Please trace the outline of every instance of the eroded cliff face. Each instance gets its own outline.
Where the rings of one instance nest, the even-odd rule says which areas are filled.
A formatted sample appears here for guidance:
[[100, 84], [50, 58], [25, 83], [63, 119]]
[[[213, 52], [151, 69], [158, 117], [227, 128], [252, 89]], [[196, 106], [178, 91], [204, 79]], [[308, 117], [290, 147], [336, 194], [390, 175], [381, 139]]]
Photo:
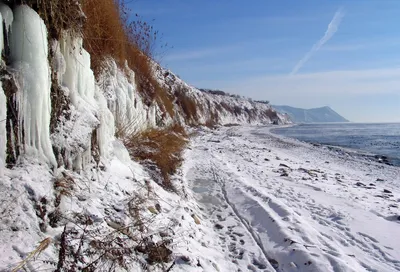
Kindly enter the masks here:
[[[207, 93], [190, 86], [168, 71], [153, 63], [154, 76], [164, 91], [163, 96], [171, 105], [163, 104], [162, 100], [149, 101], [137, 88], [134, 72], [126, 66], [122, 71], [113, 59], [107, 59], [102, 72], [96, 78], [91, 68], [91, 55], [84, 49], [82, 38], [67, 31], [61, 35], [53, 35], [37, 12], [27, 5], [14, 5], [12, 9], [2, 2], [0, 6], [0, 47], [2, 54], [0, 73], [0, 190], [8, 193], [0, 198], [0, 213], [7, 214], [0, 222], [7, 229], [0, 237], [0, 256], [7, 256], [7, 260], [0, 260], [0, 269], [8, 270], [34, 250], [37, 243], [44, 240], [53, 249], [51, 253], [46, 253], [49, 269], [54, 268], [54, 263], [79, 270], [100, 256], [101, 250], [94, 253], [86, 252], [89, 259], [79, 260], [81, 267], [77, 267], [77, 259], [63, 249], [61, 234], [78, 235], [64, 245], [70, 249], [80, 250], [79, 243], [74, 243], [83, 230], [99, 231], [97, 238], [114, 230], [113, 235], [128, 235], [124, 233], [115, 233], [115, 229], [149, 219], [153, 213], [159, 214], [158, 208], [149, 214], [148, 207], [160, 207], [160, 197], [169, 201], [168, 205], [177, 209], [154, 221], [154, 225], [145, 227], [148, 233], [153, 233], [173, 221], [176, 215], [189, 218], [193, 215], [192, 208], [182, 207], [180, 197], [165, 190], [156, 183], [151, 183], [152, 175], [140, 165], [131, 159], [117, 132], [122, 127], [128, 127], [131, 133], [178, 124], [186, 126], [211, 126], [229, 124], [266, 124], [287, 122], [284, 116], [278, 114], [268, 105], [230, 96]], [[136, 247], [144, 242], [132, 239], [119, 250], [123, 251]], [[129, 269], [142, 269], [144, 261], [136, 256]], [[101, 245], [89, 240], [81, 241], [88, 250]], [[140, 228], [140, 233], [129, 234], [146, 238], [146, 243], [153, 241]], [[21, 241], [22, 247], [13, 244], [16, 240]], [[107, 245], [115, 249], [114, 240]], [[135, 216], [130, 218], [126, 209]], [[50, 243], [50, 239], [57, 239], [56, 243]], [[174, 224], [173, 228], [179, 228], [179, 224]], [[58, 253], [68, 255], [62, 258]], [[194, 229], [189, 223], [188, 229]], [[103, 245], [106, 253], [109, 249]], [[75, 222], [73, 227], [69, 222]]]
[[[158, 101], [149, 104], [144, 101], [135, 83], [135, 73], [127, 67], [122, 71], [117, 66], [114, 60], [108, 59], [106, 68], [96, 81], [90, 66], [90, 56], [83, 47], [81, 38], [72, 36], [66, 33], [60, 41], [52, 40], [48, 43], [47, 29], [43, 21], [37, 13], [27, 6], [18, 6], [12, 11], [7, 5], [2, 4], [2, 17], [4, 28], [1, 33], [3, 38], [1, 48], [8, 48], [3, 50], [2, 77], [2, 84], [18, 88], [13, 90], [1, 90], [0, 95], [1, 110], [0, 115], [1, 123], [0, 127], [1, 147], [0, 165], [15, 163], [19, 154], [32, 154], [45, 160], [54, 168], [62, 166], [76, 170], [84, 168], [93, 158], [92, 150], [96, 149], [101, 157], [107, 158], [111, 152], [109, 147], [114, 139], [115, 126], [130, 124], [133, 130], [140, 131], [150, 127], [165, 126], [175, 123], [187, 125], [221, 125], [230, 123], [243, 124], [256, 124], [283, 123], [287, 121], [284, 117], [274, 112], [269, 105], [231, 96], [206, 93], [188, 85], [173, 74], [154, 63], [154, 73], [165, 94], [173, 103], [173, 114], [167, 112], [164, 105]], [[8, 141], [8, 152], [15, 155], [7, 157], [5, 145]], [[7, 123], [12, 133], [7, 133], [5, 127]], [[11, 78], [15, 84], [6, 84]]]

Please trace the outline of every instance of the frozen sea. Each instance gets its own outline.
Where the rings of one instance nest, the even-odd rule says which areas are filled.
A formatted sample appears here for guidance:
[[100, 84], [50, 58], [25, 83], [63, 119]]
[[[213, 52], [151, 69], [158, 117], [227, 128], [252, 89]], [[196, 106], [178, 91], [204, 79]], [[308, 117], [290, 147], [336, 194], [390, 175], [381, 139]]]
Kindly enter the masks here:
[[301, 124], [290, 127], [286, 127], [274, 129], [271, 132], [288, 137], [295, 138], [302, 141], [313, 143], [343, 147], [349, 148], [376, 155], [383, 157], [384, 161], [400, 167], [400, 123], [337, 123], [331, 124]]

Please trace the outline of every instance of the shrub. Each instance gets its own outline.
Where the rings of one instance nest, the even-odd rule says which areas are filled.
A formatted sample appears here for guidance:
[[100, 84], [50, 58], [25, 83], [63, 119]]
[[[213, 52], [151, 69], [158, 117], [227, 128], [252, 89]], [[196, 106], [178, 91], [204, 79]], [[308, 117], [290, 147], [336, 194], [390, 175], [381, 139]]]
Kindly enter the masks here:
[[114, 0], [84, 0], [82, 5], [86, 18], [86, 22], [83, 29], [84, 45], [85, 49], [91, 54], [91, 66], [97, 76], [104, 68], [104, 58], [110, 56], [114, 58], [121, 67], [122, 63], [127, 59], [127, 50], [128, 40], [124, 30], [124, 25], [122, 19], [120, 7]]
[[161, 129], [152, 128], [140, 133], [135, 133], [127, 136], [123, 141], [129, 152], [132, 157], [142, 162], [147, 162], [149, 161], [157, 166], [162, 180], [162, 185], [167, 189], [173, 190], [174, 189], [170, 179], [170, 176], [174, 174], [182, 161], [182, 152], [187, 142], [187, 135], [184, 128], [182, 126], [175, 124], [176, 125]]
[[184, 87], [180, 86], [175, 90], [176, 103], [180, 108], [183, 112], [184, 116], [188, 123], [196, 123], [198, 120], [197, 112], [198, 106], [194, 98], [190, 97], [187, 93], [187, 91]]
[[100, 75], [106, 67], [104, 60], [108, 57], [112, 57], [121, 69], [125, 69], [126, 65], [135, 72], [135, 79], [138, 90], [144, 99], [144, 101], [149, 107], [155, 100], [163, 111], [173, 117], [173, 105], [172, 98], [168, 96], [167, 92], [159, 84], [154, 76], [153, 59], [158, 32], [153, 29], [153, 27], [139, 18], [135, 21], [129, 22], [128, 9], [124, 6], [123, 1], [113, 0], [83, 0], [83, 10], [86, 16], [86, 22], [83, 29], [84, 46], [91, 56], [91, 66], [96, 76]]
[[49, 32], [49, 38], [54, 39], [59, 39], [61, 36], [64, 30], [67, 30], [77, 35], [81, 33], [81, 29], [84, 22], [84, 15], [79, 4], [79, 1], [73, 0], [13, 0], [9, 5], [22, 3], [28, 5], [38, 13], [44, 21], [45, 25], [46, 25]]

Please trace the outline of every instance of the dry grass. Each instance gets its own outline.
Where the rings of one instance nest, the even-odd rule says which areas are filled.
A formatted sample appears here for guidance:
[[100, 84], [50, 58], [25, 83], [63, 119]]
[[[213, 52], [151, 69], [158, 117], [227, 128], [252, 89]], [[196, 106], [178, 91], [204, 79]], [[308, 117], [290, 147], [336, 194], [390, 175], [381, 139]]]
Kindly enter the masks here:
[[91, 56], [91, 65], [96, 75], [99, 75], [105, 67], [104, 62], [105, 57], [110, 56], [114, 58], [120, 66], [122, 65], [124, 60], [127, 59], [127, 46], [128, 42], [123, 23], [120, 9], [116, 1], [112, 0], [84, 0], [82, 7], [87, 19], [83, 29], [84, 42], [84, 46]]
[[183, 127], [179, 125], [174, 125], [170, 127], [162, 129], [149, 129], [141, 133], [130, 135], [123, 140], [124, 143], [132, 157], [142, 162], [149, 161], [155, 164], [160, 172], [163, 186], [168, 189], [173, 190], [173, 186], [169, 177], [174, 174], [182, 161], [182, 152], [184, 149], [187, 142], [187, 135]]
[[84, 42], [84, 46], [91, 56], [91, 66], [96, 76], [100, 75], [106, 69], [105, 60], [108, 57], [112, 57], [121, 69], [125, 69], [126, 62], [128, 67], [135, 72], [136, 85], [146, 104], [150, 105], [155, 101], [165, 113], [173, 117], [174, 115], [172, 98], [168, 96], [167, 92], [160, 86], [155, 78], [152, 63], [153, 48], [157, 38], [157, 32], [148, 24], [142, 21], [129, 22], [129, 12], [122, 1], [114, 0], [83, 0], [83, 10], [86, 16], [86, 22], [83, 29]]
[[50, 245], [52, 241], [50, 237], [48, 237], [39, 243], [35, 250], [28, 254], [28, 256], [22, 261], [13, 269], [10, 271], [15, 272], [20, 271], [29, 261], [36, 258]]
[[47, 27], [49, 34], [49, 39], [59, 39], [62, 35], [64, 30], [67, 30], [75, 35], [80, 35], [82, 26], [84, 22], [84, 15], [81, 9], [80, 1], [72, 0], [21, 0], [22, 4], [26, 4], [35, 10], [41, 17], [44, 21]]
[[186, 89], [180, 86], [175, 92], [176, 102], [177, 105], [179, 106], [183, 113], [186, 121], [189, 124], [194, 124], [198, 122], [198, 117], [197, 113], [199, 109], [199, 107], [196, 102], [195, 99], [189, 96]]
[[84, 48], [91, 54], [91, 67], [96, 77], [100, 75], [107, 67], [105, 60], [109, 57], [113, 58], [121, 69], [125, 69], [127, 64], [129, 68], [135, 72], [136, 85], [146, 104], [150, 105], [155, 101], [164, 112], [172, 117], [174, 116], [173, 105], [173, 98], [168, 96], [167, 92], [160, 86], [155, 78], [152, 63], [152, 58], [155, 54], [156, 45], [159, 39], [158, 34], [151, 25], [145, 22], [138, 15], [132, 23], [129, 16], [132, 12], [124, 5], [125, 1], [115, 0], [21, 0], [22, 3], [30, 6], [39, 14], [46, 24], [49, 34], [49, 39], [60, 39], [65, 31], [75, 36], [83, 36]]

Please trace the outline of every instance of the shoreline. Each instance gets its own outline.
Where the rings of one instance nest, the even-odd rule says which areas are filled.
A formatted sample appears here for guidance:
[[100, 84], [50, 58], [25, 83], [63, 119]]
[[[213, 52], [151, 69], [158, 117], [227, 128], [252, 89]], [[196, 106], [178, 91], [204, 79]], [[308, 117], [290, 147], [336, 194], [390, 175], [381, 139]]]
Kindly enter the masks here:
[[[400, 269], [400, 246], [392, 238], [400, 235], [400, 214], [399, 207], [400, 193], [398, 187], [400, 180], [400, 168], [380, 164], [341, 150], [334, 150], [274, 134], [268, 130], [274, 127], [247, 127], [220, 128], [213, 131], [203, 131], [194, 139], [187, 159], [184, 164], [185, 179], [202, 209], [201, 217], [215, 237], [215, 249], [223, 254], [228, 268], [233, 263], [237, 265], [236, 269], [246, 269], [250, 264], [244, 262], [251, 256], [258, 256], [254, 263], [260, 263], [270, 271], [280, 271], [295, 267], [303, 271], [353, 271], [375, 270], [380, 271], [391, 271]], [[238, 258], [235, 252], [241, 252]], [[220, 271], [230, 271], [226, 268]]]
[[332, 150], [339, 150], [364, 158], [365, 160], [369, 160], [389, 166], [400, 167], [400, 157], [393, 157], [389, 155], [385, 154], [380, 154], [376, 153], [363, 149], [358, 149], [346, 146], [335, 145], [326, 143], [319, 142], [309, 141], [298, 139], [294, 137], [283, 135], [273, 131], [282, 128], [288, 128], [297, 126], [300, 124], [295, 124], [293, 125], [285, 125], [277, 127], [274, 127], [268, 130], [272, 135], [276, 135], [282, 137], [286, 139], [292, 139], [315, 146], [325, 147]]

